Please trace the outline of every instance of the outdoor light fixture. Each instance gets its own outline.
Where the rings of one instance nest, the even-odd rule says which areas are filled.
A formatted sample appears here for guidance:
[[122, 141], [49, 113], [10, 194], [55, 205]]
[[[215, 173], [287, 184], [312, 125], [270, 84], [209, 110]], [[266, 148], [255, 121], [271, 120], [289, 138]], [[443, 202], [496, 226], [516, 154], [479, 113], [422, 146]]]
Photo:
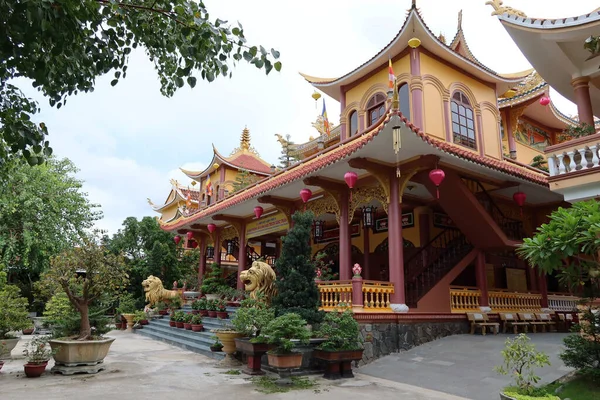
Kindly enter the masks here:
[[233, 255], [234, 251], [234, 244], [233, 240], [228, 240], [227, 243], [226, 249], [227, 255]]
[[206, 257], [211, 259], [214, 258], [214, 247], [212, 246], [208, 246], [206, 249]]
[[323, 237], [324, 227], [324, 221], [320, 220], [315, 220], [313, 223], [313, 232], [314, 240], [315, 242], [319, 240]]
[[374, 226], [374, 218], [376, 213], [377, 207], [371, 206], [366, 206], [362, 208], [362, 212], [363, 226], [365, 228], [373, 228]]
[[317, 140], [317, 146], [318, 150], [323, 150], [324, 148], [324, 141], [321, 135]]

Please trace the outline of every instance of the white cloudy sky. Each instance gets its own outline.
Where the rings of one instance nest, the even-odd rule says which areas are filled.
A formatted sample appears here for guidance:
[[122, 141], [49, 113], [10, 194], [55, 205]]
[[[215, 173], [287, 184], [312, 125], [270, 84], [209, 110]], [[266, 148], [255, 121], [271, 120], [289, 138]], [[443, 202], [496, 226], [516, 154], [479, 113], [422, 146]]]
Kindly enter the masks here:
[[[57, 156], [71, 158], [81, 170], [79, 174], [92, 201], [102, 204], [104, 219], [97, 223], [99, 227], [115, 232], [127, 216], [154, 215], [147, 202], [148, 196], [156, 203], [164, 202], [169, 190], [171, 177], [185, 181], [177, 168], [203, 169], [212, 157], [211, 142], [226, 155], [237, 145], [242, 128], [247, 125], [251, 132], [253, 144], [267, 161], [276, 163], [280, 149], [273, 134], [291, 134], [294, 142], [302, 142], [315, 133], [310, 124], [319, 113], [311, 96], [313, 88], [300, 77], [299, 70], [314, 76], [334, 77], [344, 74], [370, 58], [390, 41], [401, 27], [412, 0], [305, 0], [296, 2], [272, 0], [204, 0], [212, 17], [242, 22], [249, 42], [280, 50], [283, 67], [280, 73], [273, 71], [269, 76], [244, 63], [236, 68], [232, 79], [220, 79], [210, 84], [200, 81], [195, 89], [183, 88], [172, 98], [161, 97], [158, 81], [152, 65], [141, 51], [132, 55], [127, 77], [115, 87], [110, 87], [111, 76], [98, 78], [95, 92], [70, 98], [67, 105], [59, 110], [53, 109], [32, 89], [25, 92], [41, 101], [42, 112], [38, 119], [47, 123], [51, 133], [49, 138]], [[426, 22], [435, 33], [443, 33], [449, 41], [455, 34], [458, 11], [463, 8], [463, 25], [470, 48], [479, 60], [498, 72], [513, 72], [527, 69], [529, 65], [483, 0], [419, 0], [418, 4]], [[598, 6], [597, 0], [506, 0], [506, 4], [522, 10], [530, 16], [550, 18], [579, 15], [589, 12]], [[327, 97], [328, 116], [333, 122], [338, 123], [339, 104]], [[552, 97], [564, 113], [575, 114], [574, 106], [554, 93]]]

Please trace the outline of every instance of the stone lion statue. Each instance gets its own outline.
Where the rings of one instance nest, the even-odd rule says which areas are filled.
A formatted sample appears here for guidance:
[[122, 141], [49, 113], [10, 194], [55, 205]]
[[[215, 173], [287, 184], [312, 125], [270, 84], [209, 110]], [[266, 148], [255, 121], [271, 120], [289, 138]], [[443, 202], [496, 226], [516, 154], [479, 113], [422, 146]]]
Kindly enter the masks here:
[[255, 299], [256, 301], [259, 292], [264, 295], [267, 303], [270, 303], [271, 299], [277, 292], [274, 281], [275, 281], [276, 277], [275, 273], [269, 264], [259, 261], [254, 261], [250, 269], [241, 272], [240, 279], [245, 284], [245, 290], [250, 293], [250, 298]]
[[150, 307], [154, 305], [160, 301], [169, 302], [171, 298], [180, 296], [177, 290], [168, 290], [164, 288], [161, 279], [152, 275], [142, 282], [145, 294], [145, 298], [148, 303], [146, 307]]

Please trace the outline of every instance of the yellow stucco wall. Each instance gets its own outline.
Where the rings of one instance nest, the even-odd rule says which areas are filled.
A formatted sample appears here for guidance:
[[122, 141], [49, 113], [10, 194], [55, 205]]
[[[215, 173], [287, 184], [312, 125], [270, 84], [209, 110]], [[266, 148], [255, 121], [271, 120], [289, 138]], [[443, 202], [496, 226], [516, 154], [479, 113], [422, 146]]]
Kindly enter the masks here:
[[168, 208], [161, 211], [161, 218], [163, 221], [167, 221], [173, 218], [176, 214], [178, 207], [177, 208], [177, 203], [174, 203], [173, 205]]
[[528, 146], [518, 141], [515, 141], [516, 145], [517, 153], [517, 161], [526, 164], [530, 164], [535, 156], [541, 155], [545, 158], [545, 153], [534, 148]]
[[502, 149], [499, 125], [496, 115], [488, 108], [482, 108], [482, 124], [484, 135], [484, 147], [485, 155], [499, 159], [502, 159]]
[[443, 95], [434, 82], [435, 81], [427, 80], [423, 82], [424, 127], [420, 127], [428, 134], [439, 138], [445, 140], [446, 136]]

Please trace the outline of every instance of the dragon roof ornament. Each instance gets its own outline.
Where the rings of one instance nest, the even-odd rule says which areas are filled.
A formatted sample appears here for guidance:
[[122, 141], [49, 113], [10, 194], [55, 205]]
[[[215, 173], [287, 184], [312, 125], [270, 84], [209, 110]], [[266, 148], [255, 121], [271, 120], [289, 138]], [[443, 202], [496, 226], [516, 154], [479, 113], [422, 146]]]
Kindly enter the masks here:
[[503, 0], [489, 0], [484, 4], [492, 6], [494, 10], [491, 15], [494, 16], [499, 16], [504, 14], [511, 15], [517, 17], [527, 18], [527, 15], [523, 12], [514, 8], [503, 5]]

